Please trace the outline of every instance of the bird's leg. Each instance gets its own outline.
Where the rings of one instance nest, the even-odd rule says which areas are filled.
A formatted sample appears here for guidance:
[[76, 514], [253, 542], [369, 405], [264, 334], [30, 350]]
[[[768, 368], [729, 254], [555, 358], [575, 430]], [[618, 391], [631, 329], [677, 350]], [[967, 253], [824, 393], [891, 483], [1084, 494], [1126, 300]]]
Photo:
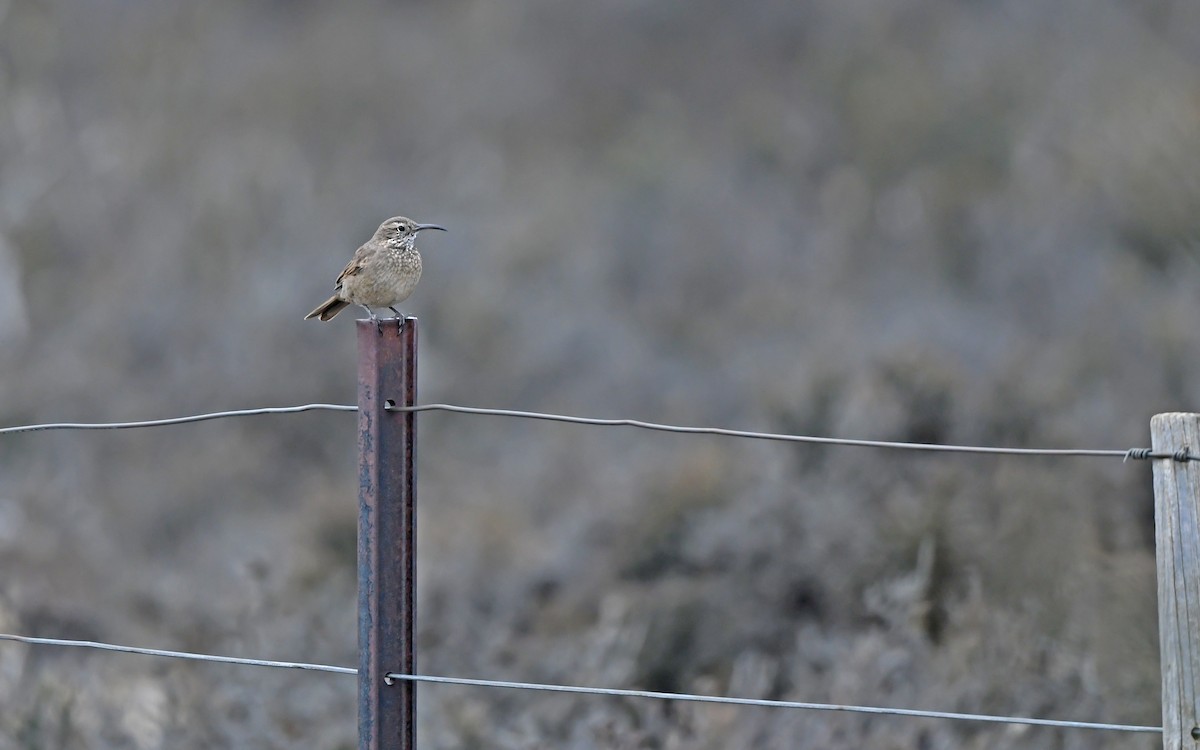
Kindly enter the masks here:
[[376, 323], [377, 331], [380, 334], [382, 334], [382, 324], [373, 311], [369, 306], [360, 304], [359, 306], [366, 310], [370, 319]]
[[404, 316], [403, 313], [393, 306], [389, 306], [389, 309], [396, 315], [397, 323], [397, 330], [398, 332], [402, 329]]

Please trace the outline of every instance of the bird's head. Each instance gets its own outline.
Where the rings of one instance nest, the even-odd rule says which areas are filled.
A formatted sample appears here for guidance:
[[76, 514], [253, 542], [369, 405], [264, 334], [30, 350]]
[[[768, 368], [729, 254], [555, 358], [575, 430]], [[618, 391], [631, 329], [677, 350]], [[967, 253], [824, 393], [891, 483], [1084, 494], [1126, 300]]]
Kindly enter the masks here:
[[390, 245], [398, 246], [405, 245], [410, 246], [414, 243], [416, 235], [422, 230], [433, 229], [447, 231], [444, 227], [434, 224], [421, 224], [405, 217], [392, 217], [383, 222], [375, 233], [375, 238], [383, 241]]

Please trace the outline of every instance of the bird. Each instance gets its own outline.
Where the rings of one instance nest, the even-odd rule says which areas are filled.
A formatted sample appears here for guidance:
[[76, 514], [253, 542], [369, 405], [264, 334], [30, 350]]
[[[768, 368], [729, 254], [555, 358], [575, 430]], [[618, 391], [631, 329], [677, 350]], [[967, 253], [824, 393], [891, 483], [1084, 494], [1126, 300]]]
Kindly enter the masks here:
[[316, 318], [322, 321], [329, 321], [344, 308], [352, 304], [363, 307], [382, 333], [382, 326], [372, 308], [385, 307], [397, 315], [397, 326], [401, 328], [403, 316], [395, 306], [407, 299], [413, 291], [421, 275], [422, 267], [421, 257], [415, 245], [416, 235], [422, 231], [432, 229], [448, 231], [438, 224], [421, 224], [403, 216], [395, 216], [384, 221], [367, 242], [358, 249], [335, 281], [335, 294], [304, 317], [305, 320]]

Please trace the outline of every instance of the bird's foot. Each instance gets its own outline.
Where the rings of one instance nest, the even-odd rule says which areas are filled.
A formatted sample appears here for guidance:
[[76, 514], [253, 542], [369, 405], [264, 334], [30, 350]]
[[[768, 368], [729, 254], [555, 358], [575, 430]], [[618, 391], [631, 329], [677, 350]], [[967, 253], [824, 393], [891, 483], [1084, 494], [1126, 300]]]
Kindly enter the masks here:
[[370, 307], [363, 305], [359, 305], [366, 310], [371, 321], [375, 322], [378, 334], [382, 335], [383, 332], [381, 320], [378, 318]]
[[397, 330], [397, 334], [402, 330], [404, 321], [404, 316], [402, 312], [397, 309], [393, 306], [389, 306], [389, 308], [396, 316]]

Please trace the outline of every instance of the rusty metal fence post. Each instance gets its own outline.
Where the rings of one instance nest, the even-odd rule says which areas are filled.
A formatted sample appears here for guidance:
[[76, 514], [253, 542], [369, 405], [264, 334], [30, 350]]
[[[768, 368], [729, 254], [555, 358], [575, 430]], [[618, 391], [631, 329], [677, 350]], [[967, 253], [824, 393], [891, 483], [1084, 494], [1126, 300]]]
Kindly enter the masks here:
[[390, 406], [414, 406], [416, 395], [416, 373], [417, 319], [408, 317], [399, 329], [394, 321], [385, 321], [380, 328], [371, 320], [357, 321], [358, 367], [359, 528], [358, 533], [359, 633], [359, 750], [412, 750], [415, 746], [415, 682], [387, 680], [388, 672], [415, 673], [414, 621], [415, 617], [415, 415], [411, 412], [391, 412]]

